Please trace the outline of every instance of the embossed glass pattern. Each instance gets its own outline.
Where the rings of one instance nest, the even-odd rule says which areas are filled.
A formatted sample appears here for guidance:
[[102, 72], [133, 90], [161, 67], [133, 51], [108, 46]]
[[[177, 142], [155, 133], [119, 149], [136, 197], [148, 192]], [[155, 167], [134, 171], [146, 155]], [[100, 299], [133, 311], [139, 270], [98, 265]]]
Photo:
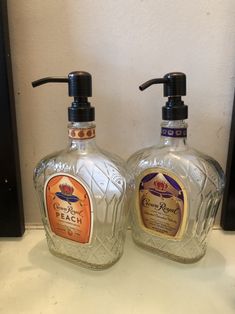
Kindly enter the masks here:
[[[193, 149], [187, 145], [186, 137], [179, 137], [161, 136], [160, 144], [138, 151], [130, 157], [127, 163], [130, 175], [129, 192], [129, 201], [131, 212], [132, 235], [135, 243], [144, 248], [160, 254], [177, 261], [185, 263], [190, 263], [199, 260], [205, 253], [207, 245], [208, 234], [212, 227], [222, 195], [224, 184], [224, 174], [219, 164], [213, 159]], [[188, 199], [186, 220], [183, 232], [180, 238], [170, 238], [163, 235], [156, 235], [149, 232], [141, 225], [138, 212], [140, 210], [138, 203], [139, 183], [148, 169], [162, 169], [166, 172], [174, 173], [177, 178], [179, 178], [183, 185]], [[163, 121], [162, 126], [163, 130], [168, 129], [186, 130], [187, 124], [183, 121], [180, 120], [176, 121]]]
[[[92, 269], [101, 269], [109, 267], [119, 259], [122, 255], [125, 238], [127, 217], [127, 209], [125, 205], [126, 191], [126, 186], [125, 173], [122, 160], [115, 156], [100, 149], [97, 145], [94, 137], [95, 132], [94, 129], [95, 125], [93, 122], [69, 123], [69, 133], [73, 134], [79, 129], [80, 133], [79, 136], [83, 136], [83, 129], [90, 129], [94, 133], [89, 139], [71, 139], [69, 145], [66, 149], [48, 156], [40, 161], [35, 169], [34, 176], [34, 180], [35, 188], [39, 197], [42, 219], [45, 229], [49, 248], [52, 253], [56, 255]], [[92, 235], [89, 243], [84, 244], [69, 240], [55, 234], [51, 229], [46, 210], [46, 205], [44, 199], [44, 187], [49, 177], [58, 174], [68, 174], [79, 180], [87, 189], [90, 196], [93, 209]], [[69, 189], [66, 185], [61, 187], [69, 193]]]

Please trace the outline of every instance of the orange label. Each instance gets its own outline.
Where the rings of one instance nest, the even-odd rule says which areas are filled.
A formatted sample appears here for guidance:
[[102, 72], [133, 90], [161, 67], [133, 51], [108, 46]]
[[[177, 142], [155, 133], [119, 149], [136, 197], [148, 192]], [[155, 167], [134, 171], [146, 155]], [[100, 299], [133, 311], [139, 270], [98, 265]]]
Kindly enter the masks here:
[[48, 179], [47, 183], [45, 185], [44, 195], [47, 214], [50, 226], [52, 232], [61, 237], [81, 243], [89, 243], [91, 238], [93, 213], [90, 198], [87, 190], [76, 178], [70, 175], [60, 174], [56, 174]]

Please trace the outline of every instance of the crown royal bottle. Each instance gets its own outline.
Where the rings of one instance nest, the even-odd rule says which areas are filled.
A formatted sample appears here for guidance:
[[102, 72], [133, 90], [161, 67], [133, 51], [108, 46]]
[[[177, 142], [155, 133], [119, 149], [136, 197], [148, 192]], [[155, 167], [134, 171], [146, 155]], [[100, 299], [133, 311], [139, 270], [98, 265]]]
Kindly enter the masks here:
[[92, 269], [101, 269], [109, 267], [119, 259], [123, 252], [125, 238], [127, 215], [127, 210], [125, 206], [125, 199], [126, 183], [122, 161], [117, 157], [101, 150], [96, 144], [95, 137], [94, 106], [92, 108], [86, 97], [91, 97], [91, 75], [86, 72], [72, 72], [65, 78], [46, 78], [33, 82], [34, 87], [50, 82], [68, 83], [69, 91], [69, 96], [73, 96], [74, 100], [68, 110], [69, 121], [68, 128], [69, 145], [66, 149], [43, 158], [35, 168], [34, 177], [35, 188], [39, 197], [42, 219], [45, 229], [49, 249], [53, 254]]
[[180, 262], [189, 263], [197, 261], [205, 254], [207, 243], [207, 236], [213, 225], [214, 220], [221, 198], [224, 185], [224, 174], [219, 164], [213, 159], [191, 148], [187, 143], [187, 125], [185, 121], [188, 115], [187, 107], [181, 99], [181, 96], [186, 95], [186, 77], [183, 73], [176, 72], [167, 74], [162, 78], [149, 81], [140, 86], [141, 91], [153, 84], [164, 84], [164, 95], [169, 98], [162, 110], [163, 121], [161, 125], [161, 135], [160, 144], [152, 147], [140, 150], [130, 157], [127, 164], [131, 176], [130, 185], [130, 202], [132, 221], [132, 233], [134, 242], [139, 246]]

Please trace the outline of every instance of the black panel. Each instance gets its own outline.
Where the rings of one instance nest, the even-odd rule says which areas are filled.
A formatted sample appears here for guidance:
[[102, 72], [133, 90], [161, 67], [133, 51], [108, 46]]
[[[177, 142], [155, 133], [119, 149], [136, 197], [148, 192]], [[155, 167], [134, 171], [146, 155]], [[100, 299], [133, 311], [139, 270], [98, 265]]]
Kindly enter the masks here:
[[223, 203], [221, 221], [221, 225], [224, 230], [235, 230], [235, 94], [234, 96], [233, 111], [232, 118], [230, 134], [229, 147], [227, 162], [226, 173], [226, 179], [227, 177]]
[[20, 174], [18, 149], [16, 124], [14, 98], [12, 78], [12, 73], [10, 53], [9, 36], [7, 14], [7, 1], [0, 0], [0, 83], [0, 164], [0, 236], [21, 236], [24, 232], [24, 222]]

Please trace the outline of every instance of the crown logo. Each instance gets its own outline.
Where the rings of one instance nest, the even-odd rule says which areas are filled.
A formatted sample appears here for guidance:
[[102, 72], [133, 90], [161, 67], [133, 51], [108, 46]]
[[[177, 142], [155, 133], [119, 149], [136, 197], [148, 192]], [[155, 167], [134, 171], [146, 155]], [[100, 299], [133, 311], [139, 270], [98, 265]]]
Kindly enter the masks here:
[[73, 187], [67, 184], [60, 184], [59, 186], [60, 192], [56, 192], [55, 194], [58, 198], [67, 202], [70, 204], [72, 202], [76, 202], [80, 199], [75, 195], [73, 195], [74, 189]]
[[163, 181], [154, 181], [154, 185], [155, 187], [158, 191], [162, 191], [163, 192], [167, 190], [168, 186], [168, 184]]
[[67, 184], [60, 184], [59, 187], [62, 194], [66, 196], [72, 196], [73, 192], [74, 192], [74, 188], [70, 186]]

